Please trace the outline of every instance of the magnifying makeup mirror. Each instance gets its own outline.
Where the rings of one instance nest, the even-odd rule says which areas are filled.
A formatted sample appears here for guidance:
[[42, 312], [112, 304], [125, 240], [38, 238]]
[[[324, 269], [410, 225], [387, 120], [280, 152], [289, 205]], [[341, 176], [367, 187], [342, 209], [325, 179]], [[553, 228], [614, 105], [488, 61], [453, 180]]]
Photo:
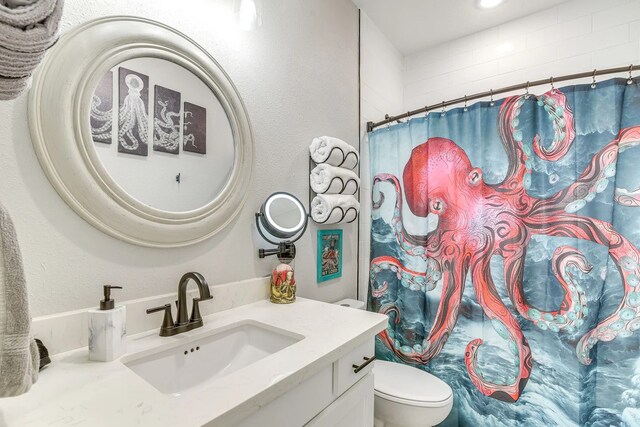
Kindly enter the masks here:
[[260, 234], [264, 240], [279, 247], [274, 249], [259, 249], [259, 257], [262, 258], [272, 255], [277, 255], [281, 262], [289, 261], [295, 258], [295, 247], [294, 242], [301, 238], [306, 230], [308, 223], [308, 215], [301, 201], [291, 194], [284, 192], [277, 192], [270, 195], [262, 205], [259, 212], [256, 213], [256, 226]]

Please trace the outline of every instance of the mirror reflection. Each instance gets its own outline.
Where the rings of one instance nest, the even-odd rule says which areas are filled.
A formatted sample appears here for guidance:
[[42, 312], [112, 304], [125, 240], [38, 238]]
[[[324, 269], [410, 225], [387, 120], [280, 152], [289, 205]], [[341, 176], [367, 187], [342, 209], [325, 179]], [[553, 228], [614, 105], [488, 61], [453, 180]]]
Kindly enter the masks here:
[[278, 194], [269, 198], [266, 203], [265, 208], [266, 219], [270, 222], [271, 227], [275, 229], [281, 235], [289, 237], [298, 232], [302, 227], [306, 218], [304, 210], [298, 200], [287, 194]]
[[190, 71], [170, 61], [149, 57], [140, 57], [120, 63], [104, 75], [93, 92], [90, 117], [91, 135], [99, 159], [112, 180], [134, 199], [155, 209], [171, 212], [188, 212], [202, 207], [213, 201], [229, 180], [235, 157], [234, 135], [223, 105], [207, 85]]

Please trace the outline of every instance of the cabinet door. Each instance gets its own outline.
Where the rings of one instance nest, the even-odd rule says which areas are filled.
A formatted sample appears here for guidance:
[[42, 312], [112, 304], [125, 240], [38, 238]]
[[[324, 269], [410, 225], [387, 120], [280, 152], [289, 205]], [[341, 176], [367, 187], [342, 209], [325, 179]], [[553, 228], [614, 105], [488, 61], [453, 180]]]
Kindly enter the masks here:
[[[332, 389], [332, 365], [328, 365], [321, 371], [264, 406], [260, 407], [250, 416], [234, 426], [239, 427], [299, 427], [313, 419], [323, 408], [327, 408], [333, 400]], [[212, 426], [217, 424], [213, 422]]]
[[311, 427], [372, 427], [374, 423], [374, 387], [373, 374], [369, 373], [349, 389], [329, 406], [309, 422], [306, 426]]

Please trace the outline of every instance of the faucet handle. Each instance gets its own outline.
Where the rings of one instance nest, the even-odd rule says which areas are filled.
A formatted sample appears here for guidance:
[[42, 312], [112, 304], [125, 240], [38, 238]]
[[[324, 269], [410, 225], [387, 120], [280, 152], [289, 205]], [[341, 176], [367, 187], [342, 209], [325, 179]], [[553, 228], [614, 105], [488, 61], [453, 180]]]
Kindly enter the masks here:
[[190, 318], [189, 323], [200, 322], [202, 322], [202, 319], [201, 314], [199, 308], [199, 302], [202, 300], [198, 298], [194, 298], [193, 301], [192, 309]]
[[200, 322], [202, 321], [202, 317], [199, 308], [199, 303], [202, 301], [212, 300], [214, 298], [211, 296], [203, 298], [193, 298], [193, 303], [190, 320], [189, 322], [191, 323], [196, 322]]
[[170, 304], [165, 304], [165, 305], [152, 308], [146, 310], [147, 315], [148, 314], [151, 314], [157, 312], [165, 310], [170, 310], [171, 306]]
[[174, 323], [171, 310], [171, 304], [166, 304], [163, 306], [155, 307], [146, 310], [147, 314], [158, 312], [164, 310], [164, 315], [162, 324], [161, 328], [161, 332], [170, 329], [174, 327]]

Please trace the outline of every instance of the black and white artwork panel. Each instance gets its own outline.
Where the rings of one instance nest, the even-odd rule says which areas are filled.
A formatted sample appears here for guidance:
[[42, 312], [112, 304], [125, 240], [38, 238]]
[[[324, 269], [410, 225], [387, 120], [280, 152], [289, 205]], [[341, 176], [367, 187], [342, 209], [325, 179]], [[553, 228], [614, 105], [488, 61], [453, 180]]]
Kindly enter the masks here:
[[153, 147], [154, 151], [162, 152], [179, 155], [180, 131], [180, 123], [181, 93], [155, 84], [154, 89], [154, 120]]
[[90, 115], [90, 122], [92, 137], [93, 141], [97, 143], [112, 144], [113, 122], [113, 71], [108, 71], [100, 80], [92, 96]]
[[148, 76], [120, 66], [119, 71], [119, 97], [120, 101], [118, 139], [118, 151], [122, 153], [127, 153], [142, 156], [148, 156], [149, 123], [148, 122], [149, 117], [148, 113], [149, 103], [149, 78]]
[[185, 101], [184, 106], [184, 120], [183, 151], [191, 152], [201, 154], [206, 154], [207, 136], [206, 108]]

